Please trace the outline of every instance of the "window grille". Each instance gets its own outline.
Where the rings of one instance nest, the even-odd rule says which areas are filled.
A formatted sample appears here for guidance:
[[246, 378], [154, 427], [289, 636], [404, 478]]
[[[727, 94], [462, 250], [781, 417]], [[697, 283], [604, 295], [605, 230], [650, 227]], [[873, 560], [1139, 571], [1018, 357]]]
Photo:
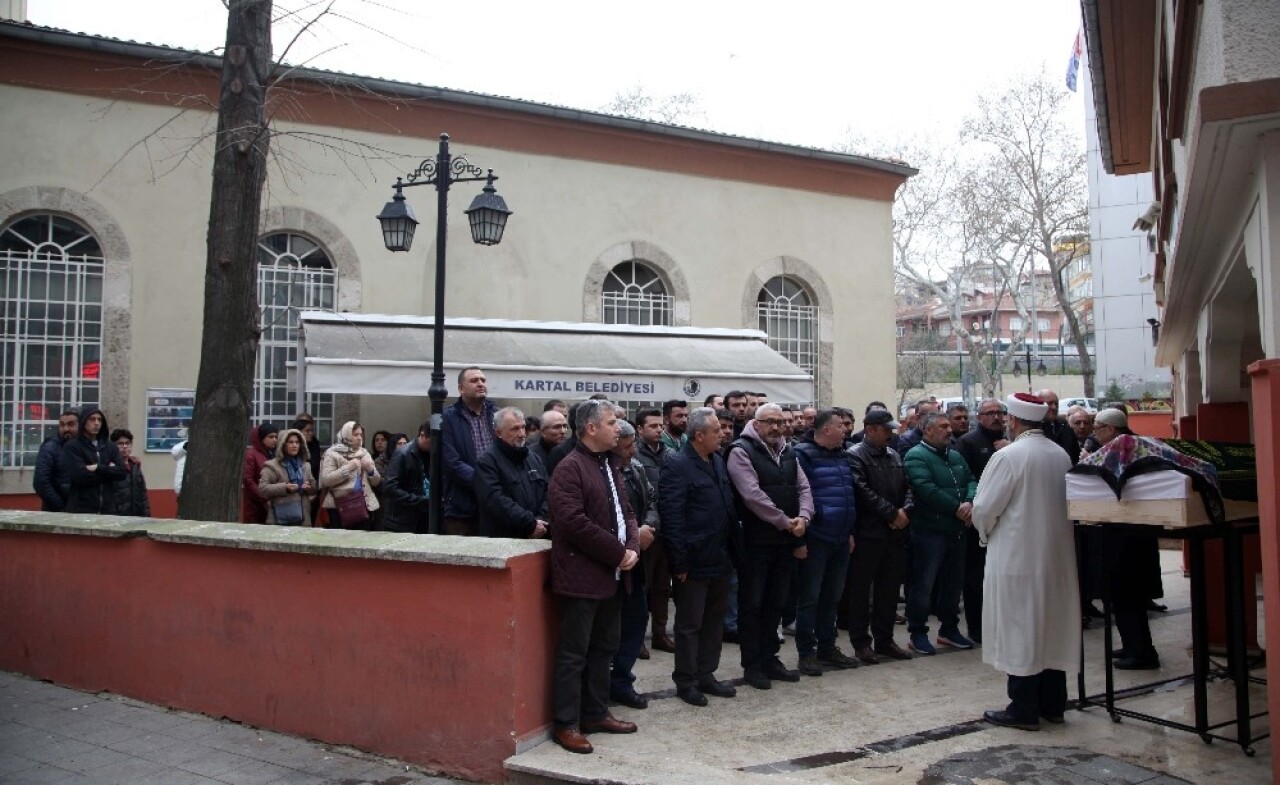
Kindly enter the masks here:
[[633, 260], [616, 265], [604, 281], [602, 296], [603, 323], [616, 324], [671, 326], [673, 318], [673, 297], [668, 295], [663, 281], [656, 271], [641, 262]]
[[819, 377], [818, 354], [818, 323], [819, 307], [813, 303], [805, 288], [795, 279], [785, 276], [778, 276], [768, 281], [759, 293], [757, 309], [760, 329], [767, 334], [769, 346], [813, 376], [813, 393], [811, 400], [817, 401], [816, 393]]
[[12, 222], [0, 232], [0, 310], [3, 316], [0, 345], [0, 468], [34, 467], [41, 441], [56, 433], [59, 413], [71, 406], [99, 405], [102, 346], [104, 258], [99, 244], [86, 228], [71, 218], [49, 214], [34, 214]]
[[[257, 359], [252, 419], [254, 423], [271, 422], [282, 428], [290, 424], [296, 414], [296, 374], [290, 374], [290, 364], [297, 362], [298, 313], [303, 310], [334, 310], [337, 296], [336, 272], [326, 251], [313, 241], [301, 235], [289, 233], [276, 233], [263, 237], [258, 244], [258, 289], [261, 335]], [[322, 445], [329, 443], [333, 433], [334, 395], [325, 393], [307, 395], [306, 409], [316, 419], [316, 435]]]

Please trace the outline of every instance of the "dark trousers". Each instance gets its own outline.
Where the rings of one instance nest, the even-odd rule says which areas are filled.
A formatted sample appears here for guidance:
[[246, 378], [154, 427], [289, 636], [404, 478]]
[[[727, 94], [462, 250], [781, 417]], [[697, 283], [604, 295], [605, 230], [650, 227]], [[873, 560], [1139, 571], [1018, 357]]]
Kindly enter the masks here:
[[620, 644], [620, 597], [616, 594], [603, 600], [561, 597], [562, 621], [556, 653], [554, 687], [554, 722], [558, 728], [578, 728], [581, 721], [599, 721], [607, 715], [611, 661]]
[[1116, 628], [1121, 640], [1121, 646], [1127, 656], [1139, 658], [1157, 656], [1153, 645], [1147, 610], [1147, 597], [1131, 594], [1112, 597], [1112, 607]]
[[884, 646], [893, 642], [898, 595], [905, 571], [906, 552], [903, 539], [860, 539], [851, 558], [848, 574], [849, 598], [848, 616], [850, 641], [855, 650], [871, 645]]
[[982, 633], [983, 587], [985, 571], [986, 551], [979, 543], [978, 531], [972, 527], [966, 527], [964, 534], [965, 538], [965, 568], [963, 590], [963, 600], [966, 625], [970, 638], [980, 641]]
[[930, 602], [936, 584], [938, 590], [935, 610], [942, 632], [958, 631], [959, 599], [963, 588], [965, 560], [965, 543], [963, 532], [943, 533], [912, 529], [911, 533], [912, 547], [912, 574], [908, 579], [911, 587], [907, 599], [908, 630], [912, 634], [927, 634], [929, 630]]
[[1020, 676], [1008, 675], [1007, 680], [1007, 691], [1011, 702], [1007, 708], [1007, 712], [1020, 722], [1038, 722], [1040, 717], [1061, 717], [1065, 711], [1068, 697], [1065, 671], [1047, 669], [1033, 676]]
[[729, 593], [729, 578], [707, 580], [691, 579], [681, 582], [677, 580], [673, 586], [676, 608], [674, 627], [675, 663], [672, 677], [677, 687], [689, 687], [712, 680], [719, 666], [722, 644], [722, 631]]
[[625, 581], [620, 581], [618, 590], [620, 605], [620, 640], [617, 652], [613, 657], [610, 681], [610, 695], [628, 694], [633, 691], [634, 676], [633, 669], [643, 644], [649, 616], [643, 569], [632, 569], [630, 573], [632, 584], [631, 591], [627, 590]]
[[784, 627], [798, 623], [798, 619], [800, 595], [800, 560], [797, 559], [792, 569], [792, 573], [787, 597], [784, 605], [781, 623]]
[[444, 517], [442, 521], [441, 532], [443, 534], [457, 536], [478, 536], [477, 518], [458, 518]]
[[777, 656], [780, 646], [777, 636], [777, 631], [789, 591], [792, 571], [795, 560], [792, 545], [770, 545], [748, 544], [742, 570], [739, 575], [739, 609], [738, 628], [740, 635], [741, 662], [744, 670], [761, 670]]
[[651, 575], [648, 580], [648, 604], [652, 617], [652, 629], [654, 634], [665, 633], [668, 620], [669, 607], [672, 590], [672, 578], [669, 572], [665, 547], [659, 541], [644, 552], [651, 563]]
[[812, 539], [808, 542], [806, 559], [798, 560], [798, 602], [796, 616], [796, 646], [800, 658], [812, 655], [817, 651], [828, 652], [835, 649], [837, 636], [835, 622], [837, 608], [844, 586], [850, 555], [847, 541], [835, 544]]

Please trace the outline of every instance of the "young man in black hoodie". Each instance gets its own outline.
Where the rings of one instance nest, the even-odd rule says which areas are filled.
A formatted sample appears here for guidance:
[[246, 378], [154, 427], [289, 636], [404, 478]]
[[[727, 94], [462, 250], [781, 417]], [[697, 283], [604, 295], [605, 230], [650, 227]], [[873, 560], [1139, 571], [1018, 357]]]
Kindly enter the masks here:
[[127, 470], [116, 447], [107, 437], [110, 432], [104, 415], [97, 407], [89, 406], [82, 413], [77, 436], [69, 440], [62, 450], [61, 465], [64, 478], [70, 485], [65, 511], [73, 513], [112, 514], [114, 509], [110, 484], [125, 478]]

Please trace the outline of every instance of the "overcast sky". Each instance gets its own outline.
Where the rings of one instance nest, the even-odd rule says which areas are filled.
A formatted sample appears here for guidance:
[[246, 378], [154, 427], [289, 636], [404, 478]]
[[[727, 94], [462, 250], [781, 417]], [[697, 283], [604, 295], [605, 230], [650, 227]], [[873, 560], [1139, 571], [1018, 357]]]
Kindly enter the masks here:
[[[957, 126], [981, 91], [997, 87], [1016, 74], [1044, 70], [1061, 85], [1080, 20], [1079, 0], [857, 0], [785, 3], [651, 0], [644, 2], [497, 0], [446, 3], [433, 0], [334, 0], [334, 15], [323, 20], [291, 51], [288, 60], [322, 68], [594, 110], [638, 84], [651, 94], [693, 93], [704, 113], [689, 123], [718, 131], [783, 142], [829, 147], [854, 134], [880, 141], [923, 134], [944, 137]], [[76, 31], [200, 50], [220, 49], [225, 35], [225, 9], [219, 0], [28, 0], [29, 22]], [[276, 0], [277, 15], [292, 9], [309, 18], [323, 5], [304, 0]], [[277, 57], [292, 33], [281, 24], [274, 35]], [[1076, 95], [1072, 122], [1083, 125], [1082, 95]]]

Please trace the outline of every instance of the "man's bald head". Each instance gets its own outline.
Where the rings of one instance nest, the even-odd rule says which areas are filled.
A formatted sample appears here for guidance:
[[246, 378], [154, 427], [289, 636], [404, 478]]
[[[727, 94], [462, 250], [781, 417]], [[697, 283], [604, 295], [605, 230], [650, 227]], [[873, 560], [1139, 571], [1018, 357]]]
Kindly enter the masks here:
[[1045, 422], [1055, 421], [1057, 419], [1059, 400], [1058, 394], [1050, 389], [1041, 389], [1034, 394], [1050, 406], [1045, 417]]

